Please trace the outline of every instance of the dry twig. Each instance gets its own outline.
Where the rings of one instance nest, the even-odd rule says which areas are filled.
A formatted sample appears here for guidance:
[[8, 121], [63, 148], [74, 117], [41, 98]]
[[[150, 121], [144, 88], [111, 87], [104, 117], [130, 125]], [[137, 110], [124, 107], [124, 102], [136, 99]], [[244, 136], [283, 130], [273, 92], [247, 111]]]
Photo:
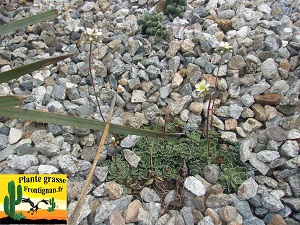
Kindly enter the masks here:
[[116, 99], [116, 93], [111, 104], [111, 106], [104, 131], [103, 132], [98, 149], [95, 156], [91, 169], [87, 177], [87, 179], [77, 203], [75, 207], [75, 209], [68, 220], [68, 225], [75, 225], [79, 223], [78, 219], [81, 210], [86, 201], [86, 197], [88, 192], [89, 187], [91, 183], [93, 176], [95, 170], [100, 156], [106, 139], [108, 135], [109, 131], [110, 123], [111, 125], [112, 116]]

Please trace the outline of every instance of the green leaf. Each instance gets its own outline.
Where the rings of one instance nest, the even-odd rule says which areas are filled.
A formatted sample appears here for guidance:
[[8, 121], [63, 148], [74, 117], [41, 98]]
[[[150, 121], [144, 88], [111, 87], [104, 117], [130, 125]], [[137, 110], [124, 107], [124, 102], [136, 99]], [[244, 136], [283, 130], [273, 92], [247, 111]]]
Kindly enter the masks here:
[[185, 10], [185, 7], [180, 5], [176, 7], [182, 12]]
[[138, 19], [137, 22], [138, 25], [144, 25], [145, 24], [145, 20], [143, 19]]
[[145, 20], [147, 21], [151, 19], [150, 14], [145, 14], [144, 17]]
[[0, 73], [0, 83], [2, 83], [6, 82], [10, 80], [19, 78], [19, 77], [32, 72], [36, 70], [38, 70], [44, 67], [62, 60], [72, 56], [72, 54], [67, 54], [65, 55], [60, 56], [56, 57], [53, 57], [45, 59], [26, 65], [7, 71]]
[[159, 24], [156, 22], [152, 22], [151, 25], [153, 27], [155, 27]]
[[154, 27], [148, 27], [146, 31], [148, 34], [153, 35], [154, 35], [156, 31]]
[[17, 96], [1, 96], [0, 99], [0, 109], [3, 108], [18, 106], [22, 104], [22, 98]]
[[152, 23], [151, 19], [150, 21], [149, 19], [147, 22], [146, 20], [145, 26], [150, 27]]
[[174, 14], [176, 9], [173, 5], [168, 5], [167, 8], [167, 12], [170, 14]]
[[178, 16], [181, 12], [182, 14], [182, 12], [180, 8], [176, 8], [175, 11], [175, 15], [177, 15]]
[[[22, 120], [39, 122], [43, 123], [58, 124], [56, 125], [79, 127], [94, 130], [104, 130], [106, 123], [101, 121], [70, 116], [68, 115], [57, 114], [53, 113], [36, 111], [32, 110], [28, 110], [17, 108], [4, 108], [0, 110], [0, 116], [10, 118], [17, 118]], [[151, 137], [160, 138], [164, 138], [165, 136], [163, 133], [152, 131], [133, 128], [115, 124], [111, 124], [109, 129], [111, 133], [112, 132], [135, 135]]]
[[184, 6], [186, 6], [187, 5], [186, 0], [179, 0], [179, 5]]
[[45, 12], [32, 16], [16, 21], [0, 26], [0, 33], [1, 35], [18, 30], [19, 29], [24, 28], [30, 25], [38, 23], [46, 20], [51, 19], [57, 16], [58, 14], [57, 10], [53, 10]]
[[155, 35], [160, 36], [162, 35], [162, 33], [160, 29], [158, 29]]
[[151, 19], [155, 22], [158, 22], [159, 21], [159, 17], [157, 16], [153, 16], [153, 19]]
[[164, 20], [163, 19], [164, 13], [162, 12], [160, 12], [156, 15], [159, 17], [160, 21]]
[[145, 186], [147, 186], [151, 185], [154, 181], [154, 179], [152, 178], [148, 180], [147, 181], [145, 184]]

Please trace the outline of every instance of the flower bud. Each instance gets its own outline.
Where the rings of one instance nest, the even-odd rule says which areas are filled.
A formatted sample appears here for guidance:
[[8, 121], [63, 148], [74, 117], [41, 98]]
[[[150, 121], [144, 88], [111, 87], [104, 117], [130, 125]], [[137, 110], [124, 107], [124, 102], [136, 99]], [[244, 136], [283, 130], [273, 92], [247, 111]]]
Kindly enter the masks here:
[[111, 143], [115, 143], [116, 141], [115, 137], [112, 137], [111, 139]]

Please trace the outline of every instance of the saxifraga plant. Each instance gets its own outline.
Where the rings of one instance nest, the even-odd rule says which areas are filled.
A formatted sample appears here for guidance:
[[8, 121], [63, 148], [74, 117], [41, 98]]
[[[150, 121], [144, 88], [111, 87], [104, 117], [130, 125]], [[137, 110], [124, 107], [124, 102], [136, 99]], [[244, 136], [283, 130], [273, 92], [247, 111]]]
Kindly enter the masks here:
[[[130, 188], [141, 187], [145, 185], [152, 184], [154, 180], [176, 181], [178, 179], [183, 179], [185, 164], [188, 175], [203, 175], [203, 170], [206, 165], [213, 164], [220, 164], [222, 169], [221, 175], [222, 181], [225, 177], [229, 177], [226, 172], [233, 170], [236, 171], [240, 170], [239, 179], [235, 180], [231, 180], [227, 183], [221, 182], [225, 190], [229, 192], [233, 190], [245, 179], [244, 165], [240, 165], [238, 145], [229, 145], [228, 150], [220, 150], [217, 134], [211, 134], [210, 145], [210, 151], [208, 151], [208, 146], [207, 139], [199, 132], [195, 131], [184, 135], [168, 138], [166, 141], [162, 139], [154, 139], [143, 137], [132, 150], [141, 158], [137, 168], [130, 166], [126, 160], [123, 153], [118, 154], [116, 158], [117, 168], [113, 158], [102, 163], [108, 167], [109, 174], [107, 179], [116, 181]], [[172, 132], [176, 131], [175, 123], [168, 123], [168, 131]]]
[[[219, 150], [219, 158], [217, 162], [221, 165], [221, 175], [219, 180], [223, 187], [225, 191], [229, 193], [237, 190], [240, 184], [245, 180], [246, 176], [246, 170], [239, 160], [238, 149], [239, 145], [230, 145], [228, 150]], [[227, 60], [223, 60], [226, 52], [232, 52], [232, 47], [226, 42], [221, 42], [219, 48], [214, 50], [214, 52], [219, 54], [220, 58], [217, 69], [217, 73], [214, 85], [212, 90], [210, 90], [210, 85], [204, 80], [197, 84], [196, 85], [196, 89], [199, 93], [200, 97], [204, 97], [207, 95], [209, 96], [207, 113], [206, 118], [206, 128], [205, 128], [207, 148], [207, 155], [211, 156], [215, 154], [214, 143], [212, 146], [211, 131], [212, 119], [217, 91], [217, 82], [219, 74], [221, 63], [227, 63]]]
[[217, 73], [213, 88], [211, 91], [210, 86], [208, 83], [207, 85], [205, 79], [195, 85], [196, 90], [199, 92], [199, 96], [203, 98], [208, 95], [209, 96], [206, 119], [206, 129], [205, 127], [206, 136], [208, 147], [208, 152], [210, 152], [210, 142], [211, 144], [209, 133], [210, 128], [211, 130], [213, 112], [214, 110], [214, 105], [217, 93], [217, 84], [219, 75], [220, 67], [222, 63], [227, 63], [227, 60], [223, 61], [223, 58], [226, 52], [232, 52], [232, 46], [231, 46], [226, 42], [221, 42], [219, 48], [214, 50], [214, 52], [219, 53], [221, 57], [220, 58], [219, 63], [217, 69]]
[[151, 13], [145, 13], [145, 14], [142, 18], [137, 20], [138, 25], [142, 26], [142, 33], [145, 34], [154, 35], [160, 37], [162, 37], [166, 35], [166, 27], [162, 25], [163, 17], [164, 16], [162, 12], [158, 13], [154, 11]]
[[219, 181], [226, 193], [237, 192], [238, 188], [247, 177], [247, 170], [245, 164], [240, 161], [239, 152], [240, 145], [238, 144], [234, 144], [236, 145], [229, 145], [228, 149], [226, 150], [220, 150], [220, 159], [217, 163], [221, 163], [221, 175], [219, 179]]
[[233, 191], [237, 191], [239, 187], [246, 178], [246, 168], [244, 167], [238, 166], [234, 166], [230, 163], [226, 165], [225, 164], [221, 165], [221, 171], [222, 169], [221, 175], [219, 180], [226, 192], [230, 193]]

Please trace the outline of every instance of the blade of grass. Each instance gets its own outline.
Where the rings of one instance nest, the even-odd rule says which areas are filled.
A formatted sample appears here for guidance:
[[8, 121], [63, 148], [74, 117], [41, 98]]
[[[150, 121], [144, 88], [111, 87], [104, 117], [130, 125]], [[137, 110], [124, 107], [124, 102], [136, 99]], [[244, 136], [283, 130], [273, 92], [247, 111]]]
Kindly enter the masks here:
[[51, 64], [57, 63], [57, 62], [72, 56], [72, 54], [65, 54], [67, 55], [62, 55], [57, 57], [53, 57], [45, 59], [26, 65], [7, 71], [0, 73], [0, 83], [3, 83], [8, 81], [12, 79], [16, 79], [24, 75], [40, 69]]
[[30, 25], [38, 23], [46, 20], [51, 19], [57, 16], [58, 15], [58, 11], [56, 10], [52, 10], [50, 11], [44, 12], [36, 15], [21, 19], [21, 20], [11, 22], [4, 25], [0, 26], [0, 33], [1, 35], [15, 31], [19, 29], [24, 28]]
[[1, 96], [0, 99], [0, 109], [3, 108], [18, 106], [22, 104], [23, 103], [22, 101], [22, 97], [14, 96]]
[[[93, 130], [104, 130], [105, 126], [104, 122], [96, 120], [77, 117], [66, 115], [31, 110], [27, 110], [18, 108], [4, 108], [0, 110], [0, 116], [10, 118], [17, 118], [22, 120], [38, 122], [43, 123], [55, 124], [65, 126], [69, 126], [80, 127]], [[151, 137], [160, 138], [164, 138], [164, 134], [159, 132], [147, 130], [138, 129], [124, 126], [115, 124], [111, 124], [110, 128], [110, 132], [135, 135]]]

